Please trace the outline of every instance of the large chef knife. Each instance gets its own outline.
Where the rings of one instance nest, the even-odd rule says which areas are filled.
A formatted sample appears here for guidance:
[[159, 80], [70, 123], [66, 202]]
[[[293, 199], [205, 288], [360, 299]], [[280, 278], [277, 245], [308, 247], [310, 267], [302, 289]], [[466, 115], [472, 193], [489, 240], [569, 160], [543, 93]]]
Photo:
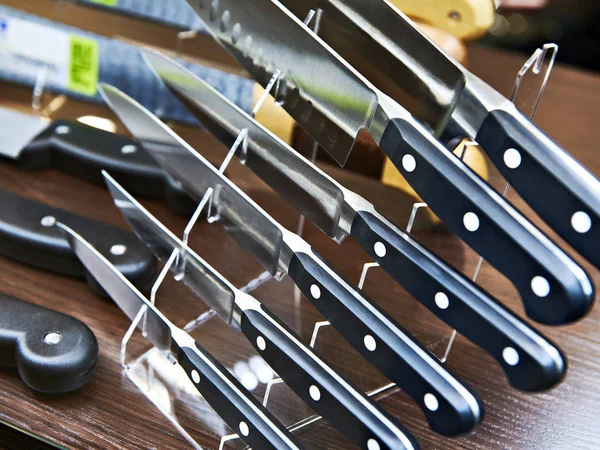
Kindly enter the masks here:
[[[388, 93], [403, 102], [409, 110], [439, 133], [444, 130], [447, 138], [459, 136], [473, 138], [481, 145], [500, 171], [537, 213], [578, 251], [600, 268], [600, 182], [574, 158], [545, 135], [506, 98], [444, 53], [419, 30], [410, 20], [387, 1], [342, 0], [283, 0], [282, 2], [302, 18], [309, 8], [323, 8], [326, 12], [321, 18], [321, 31], [326, 34], [325, 40], [371, 81], [380, 86], [395, 86]], [[231, 23], [236, 22], [232, 11]]]
[[95, 335], [85, 324], [70, 316], [8, 296], [0, 294], [0, 366], [16, 368], [23, 381], [34, 390], [46, 393], [59, 394], [75, 390], [86, 384], [93, 376], [98, 358], [98, 345]]
[[79, 229], [119, 270], [141, 290], [149, 288], [153, 282], [156, 271], [156, 261], [153, 255], [133, 233], [35, 201], [27, 199], [11, 192], [0, 190], [0, 254], [28, 265], [63, 275], [85, 278], [96, 293], [104, 295], [103, 289], [88, 273], [75, 256], [64, 237], [53, 225], [58, 221]]
[[413, 187], [439, 217], [465, 241], [512, 281], [519, 290], [529, 317], [547, 324], [564, 324], [579, 319], [589, 311], [594, 299], [592, 284], [583, 270], [557, 246], [507, 203], [464, 164], [448, 151], [418, 122], [401, 106], [373, 86], [276, 0], [222, 0], [218, 2], [189, 1], [221, 44], [263, 85], [268, 84], [276, 70], [281, 73], [279, 98], [288, 112], [339, 162], [345, 162], [360, 131], [366, 129], [399, 169]]
[[[348, 234], [354, 236], [372, 257], [397, 281], [441, 319], [491, 353], [503, 367], [513, 385], [518, 388], [533, 391], [550, 388], [560, 381], [564, 375], [566, 366], [559, 352], [554, 346], [469, 280], [424, 248], [407, 234], [393, 225], [363, 198], [345, 188], [303, 157], [206, 83], [173, 60], [153, 50], [143, 51], [145, 59], [173, 93], [184, 103], [203, 125], [230, 148], [240, 132], [245, 129], [247, 133], [245, 164], [275, 190], [333, 239], [340, 240]], [[509, 358], [516, 355], [516, 361]]]
[[80, 235], [65, 225], [58, 222], [58, 226], [81, 262], [99, 282], [118, 306], [131, 320], [135, 319], [141, 308], [146, 308], [146, 319], [140, 322], [140, 327], [145, 324], [145, 335], [150, 342], [163, 353], [171, 354], [184, 370], [189, 379], [200, 393], [225, 422], [249, 445], [257, 449], [298, 449], [302, 448], [295, 437], [279, 422], [211, 355], [204, 349], [187, 333], [174, 325], [119, 272], [108, 260]]
[[183, 273], [183, 281], [232, 328], [243, 333], [263, 358], [286, 383], [296, 393], [321, 416], [354, 442], [360, 448], [413, 449], [419, 446], [408, 432], [395, 423], [394, 419], [369, 398], [347, 382], [307, 347], [296, 334], [253, 297], [237, 289], [227, 280], [181, 241], [143, 207], [113, 179], [105, 172], [107, 184], [116, 204], [131, 227], [160, 260], [166, 263], [176, 251], [177, 262], [170, 267], [176, 274]]
[[183, 184], [184, 188], [199, 201], [209, 188], [213, 188], [212, 207], [213, 215], [230, 235], [273, 275], [288, 274], [304, 294], [342, 336], [358, 351], [385, 375], [408, 393], [422, 409], [433, 429], [445, 435], [455, 435], [472, 430], [482, 418], [482, 407], [477, 398], [445, 368], [435, 356], [425, 349], [359, 290], [351, 286], [341, 277], [299, 236], [282, 227], [237, 187], [148, 110], [114, 87], [102, 85], [100, 89], [109, 105], [133, 134], [168, 173]]
[[195, 206], [177, 184], [173, 182], [147, 153], [140, 144], [126, 137], [105, 131], [77, 122], [62, 120], [50, 121], [6, 108], [0, 107], [0, 155], [6, 158], [13, 159], [19, 168], [30, 170], [50, 167], [94, 183], [102, 183], [101, 169], [109, 170], [133, 192], [139, 195], [161, 198], [175, 211], [182, 214], [192, 214]]

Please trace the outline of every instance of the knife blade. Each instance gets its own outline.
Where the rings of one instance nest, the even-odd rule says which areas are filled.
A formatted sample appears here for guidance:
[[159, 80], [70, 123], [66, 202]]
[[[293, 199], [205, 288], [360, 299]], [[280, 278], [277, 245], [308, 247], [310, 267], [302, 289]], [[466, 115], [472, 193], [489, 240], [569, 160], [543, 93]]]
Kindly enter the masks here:
[[63, 394], [80, 388], [89, 382], [95, 372], [99, 352], [96, 338], [92, 331], [82, 322], [72, 317], [4, 294], [0, 294], [0, 366], [16, 368], [25, 384], [36, 391], [52, 394]]
[[40, 203], [0, 189], [0, 254], [25, 264], [61, 275], [85, 278], [94, 292], [104, 296], [104, 290], [84, 268], [74, 254], [62, 235], [53, 225], [59, 221], [82, 230], [83, 234], [130, 280], [141, 289], [145, 290], [151, 286], [157, 268], [156, 261], [152, 254], [133, 233], [41, 203]]
[[[181, 100], [203, 125], [229, 148], [243, 129], [247, 132], [245, 164], [271, 187], [333, 239], [338, 240], [347, 235], [353, 235], [368, 253], [400, 284], [441, 319], [490, 353], [501, 364], [513, 386], [527, 391], [538, 391], [552, 387], [564, 377], [566, 365], [560, 351], [550, 342], [498, 303], [495, 299], [423, 247], [406, 233], [396, 227], [363, 198], [346, 189], [278, 138], [202, 80], [173, 60], [154, 50], [142, 50], [145, 60], [176, 97]], [[510, 364], [514, 350], [519, 363]]]
[[327, 34], [326, 40], [354, 66], [373, 82], [379, 85], [394, 86], [389, 94], [400, 101], [420, 119], [426, 121], [439, 135], [443, 132], [448, 139], [458, 136], [472, 138], [479, 143], [502, 174], [535, 211], [574, 248], [596, 266], [600, 268], [600, 181], [567, 152], [549, 138], [516, 108], [509, 100], [448, 56], [424, 35], [410, 20], [387, 1], [369, 2], [358, 0], [284, 0], [285, 5], [302, 15], [307, 8], [316, 7], [326, 9], [320, 29]]
[[213, 188], [212, 207], [213, 215], [233, 239], [254, 256], [261, 265], [273, 275], [288, 274], [302, 292], [344, 338], [373, 365], [408, 393], [421, 408], [432, 428], [441, 434], [454, 436], [472, 430], [482, 418], [482, 406], [474, 394], [450, 373], [438, 359], [424, 348], [360, 291], [350, 285], [341, 277], [299, 236], [282, 227], [230, 181], [155, 116], [134, 100], [112, 86], [101, 85], [99, 89], [110, 107], [167, 173], [179, 180], [191, 196], [199, 200], [209, 188]]
[[253, 297], [237, 289], [227, 280], [173, 234], [141, 205], [109, 175], [104, 172], [107, 184], [116, 205], [132, 228], [158, 258], [166, 263], [176, 251], [177, 263], [170, 266], [175, 274], [184, 273], [182, 281], [218, 314], [220, 318], [236, 331], [241, 331], [270, 366], [301, 398], [326, 420], [361, 448], [412, 449], [418, 448], [416, 441], [384, 410], [340, 376], [306, 346], [296, 334]]
[[[267, 84], [277, 69], [282, 73], [279, 97], [285, 109], [339, 162], [344, 163], [360, 130], [366, 129], [404, 175], [415, 190], [450, 228], [515, 284], [520, 293], [528, 315], [535, 320], [548, 324], [565, 324], [580, 319], [590, 310], [594, 300], [593, 287], [586, 273], [564, 252], [513, 208], [455, 156], [451, 154], [418, 122], [400, 105], [377, 89], [343, 60], [334, 51], [276, 0], [224, 0], [211, 3], [189, 2], [217, 39], [260, 84]], [[315, 73], [324, 74], [315, 78]]]
[[[141, 308], [146, 308], [145, 330], [147, 339], [160, 351], [174, 357], [184, 370], [187, 376], [199, 392], [220, 416], [239, 436], [244, 442], [254, 448], [283, 449], [298, 449], [302, 448], [295, 437], [279, 422], [211, 355], [204, 349], [187, 333], [174, 325], [118, 271], [116, 267], [80, 235], [64, 224], [57, 223], [76, 256], [87, 269], [99, 282], [117, 305], [131, 320], [135, 319]], [[144, 321], [140, 321], [141, 328]]]
[[75, 121], [61, 120], [51, 121], [2, 107], [0, 107], [0, 155], [8, 159], [14, 160], [17, 167], [27, 170], [37, 170], [50, 167], [93, 183], [102, 184], [103, 180], [101, 174], [102, 169], [108, 169], [133, 192], [139, 195], [163, 199], [171, 209], [181, 214], [192, 214], [196, 206], [175, 182], [167, 176], [147, 153], [140, 144], [124, 136], [98, 129]]

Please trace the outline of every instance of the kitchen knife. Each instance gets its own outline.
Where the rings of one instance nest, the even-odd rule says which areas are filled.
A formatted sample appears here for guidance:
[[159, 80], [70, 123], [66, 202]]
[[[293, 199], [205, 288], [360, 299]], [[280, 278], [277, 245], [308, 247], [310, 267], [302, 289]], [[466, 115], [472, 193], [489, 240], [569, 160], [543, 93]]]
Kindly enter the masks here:
[[243, 333], [259, 353], [280, 377], [309, 405], [326, 420], [355, 443], [360, 448], [413, 449], [419, 446], [405, 429], [396, 424], [394, 419], [369, 398], [351, 385], [333, 370], [307, 347], [296, 334], [253, 297], [237, 289], [227, 280], [190, 249], [145, 209], [111, 177], [105, 172], [106, 181], [116, 205], [132, 228], [159, 259], [166, 263], [176, 251], [177, 263], [171, 264], [171, 270], [178, 274], [183, 273], [183, 281], [232, 328]]
[[190, 2], [219, 42], [262, 84], [268, 84], [276, 69], [282, 72], [278, 97], [287, 111], [340, 163], [345, 162], [357, 136], [365, 128], [391, 159], [415, 190], [440, 218], [475, 250], [511, 280], [519, 290], [528, 315], [535, 320], [548, 324], [565, 324], [579, 319], [589, 311], [594, 301], [593, 287], [587, 275], [575, 262], [512, 207], [455, 156], [451, 154], [418, 122], [401, 106], [377, 89], [343, 60], [304, 24], [297, 19], [276, 0], [223, 0], [210, 3]]
[[476, 139], [503, 175], [535, 211], [558, 233], [580, 253], [600, 268], [600, 181], [569, 154], [545, 135], [506, 98], [444, 53], [419, 30], [408, 18], [386, 1], [341, 0], [284, 0], [285, 5], [302, 15], [307, 8], [316, 7], [326, 9], [320, 29], [327, 34], [326, 40], [351, 64], [373, 82], [379, 85], [394, 85], [393, 97], [399, 100], [421, 120], [427, 122], [432, 129], [450, 139], [457, 136]]
[[477, 286], [392, 224], [362, 197], [346, 189], [266, 129], [202, 80], [173, 60], [153, 50], [142, 50], [144, 57], [155, 72], [206, 128], [219, 138], [225, 146], [230, 147], [244, 128], [247, 133], [245, 164], [271, 187], [332, 238], [338, 240], [349, 234], [355, 237], [367, 252], [399, 283], [441, 319], [491, 353], [503, 367], [510, 381], [515, 387], [530, 391], [537, 391], [550, 388], [563, 378], [566, 366], [559, 350]]
[[298, 449], [302, 448], [295, 437], [280, 423], [211, 355], [204, 349], [187, 333], [174, 325], [122, 275], [116, 267], [80, 235], [63, 223], [56, 224], [63, 233], [73, 251], [87, 269], [99, 282], [118, 306], [133, 321], [142, 307], [146, 309], [146, 320], [140, 322], [140, 327], [145, 323], [146, 338], [162, 352], [172, 356], [179, 363], [194, 386], [223, 420], [233, 429], [246, 444], [258, 449]]
[[70, 392], [84, 386], [92, 377], [95, 371], [98, 358], [98, 344], [95, 336], [85, 324], [70, 316], [2, 294], [0, 294], [0, 366], [16, 368], [21, 378], [30, 388], [43, 393], [58, 394]]
[[153, 282], [156, 271], [156, 261], [152, 254], [133, 233], [28, 199], [0, 189], [0, 254], [28, 265], [63, 275], [85, 278], [96, 293], [104, 295], [103, 289], [84, 268], [74, 254], [64, 237], [53, 225], [58, 221], [77, 228], [129, 279], [142, 290], [149, 288]]
[[133, 134], [166, 171], [180, 181], [193, 198], [200, 199], [208, 188], [213, 188], [212, 215], [239, 244], [253, 255], [260, 264], [273, 275], [288, 274], [309, 300], [350, 344], [385, 375], [408, 393], [422, 409], [433, 429], [440, 433], [453, 436], [472, 430], [482, 418], [482, 407], [477, 398], [443, 366], [435, 356], [425, 349], [360, 291], [347, 283], [299, 236], [290, 232], [275, 221], [229, 180], [151, 113], [125, 94], [111, 86], [102, 85], [100, 89], [109, 105]]
[[133, 192], [140, 195], [163, 199], [171, 209], [181, 214], [192, 214], [196, 206], [175, 182], [165, 175], [140, 144], [128, 138], [77, 122], [58, 120], [50, 123], [44, 119], [1, 107], [0, 109], [0, 155], [6, 158], [13, 159], [19, 168], [31, 170], [50, 167], [94, 183], [102, 183], [101, 169], [108, 170]]

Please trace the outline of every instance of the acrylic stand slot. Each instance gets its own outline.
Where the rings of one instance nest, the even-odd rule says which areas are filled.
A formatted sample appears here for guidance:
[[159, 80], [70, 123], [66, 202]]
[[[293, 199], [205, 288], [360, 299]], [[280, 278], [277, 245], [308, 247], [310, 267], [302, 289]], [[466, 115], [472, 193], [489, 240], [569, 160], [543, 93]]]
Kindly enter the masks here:
[[[180, 397], [182, 391], [185, 395], [186, 400], [193, 404], [189, 408], [197, 408], [196, 414], [213, 414], [214, 418], [212, 429], [222, 436], [219, 445], [220, 450], [233, 445], [243, 445], [237, 434], [226, 434], [228, 429], [224, 422], [208, 409], [195, 389], [186, 389], [189, 384], [187, 377], [176, 365], [171, 364], [157, 363], [157, 359], [164, 358], [154, 347], [130, 362], [127, 361], [127, 350], [129, 341], [141, 321], [143, 334], [146, 307], [143, 307], [122, 339], [120, 361], [126, 375], [136, 386], [162, 413], [194, 448], [202, 449], [180, 422], [172, 410], [173, 399]], [[541, 82], [531, 103], [523, 105], [531, 108], [529, 115], [533, 118], [537, 109], [555, 59], [557, 48], [555, 44], [546, 44], [543, 49], [537, 49], [518, 74], [511, 98], [513, 102], [523, 90], [523, 81], [526, 75], [531, 74], [539, 81], [541, 74]], [[219, 220], [212, 214], [211, 201], [213, 190], [209, 187], [183, 233], [183, 242], [187, 244], [191, 232], [202, 212], [206, 209], [209, 224]], [[180, 265], [179, 251], [186, 251], [183, 249], [174, 251], [157, 278], [151, 292], [150, 300], [154, 303], [159, 289], [171, 267], [175, 265], [175, 278], [180, 280], [183, 269]], [[240, 160], [244, 163], [247, 147], [247, 130], [243, 129], [240, 133], [221, 165], [219, 170], [223, 173], [232, 159], [236, 151], [240, 151]], [[281, 72], [276, 71], [251, 114], [255, 116], [270, 94], [277, 99], [281, 78]], [[378, 400], [400, 391], [393, 382], [366, 392], [370, 396]], [[216, 313], [210, 310], [193, 319], [183, 328], [190, 332], [207, 323]], [[251, 292], [273, 278], [268, 272], [264, 272], [240, 289], [246, 292]], [[269, 408], [269, 401], [278, 385], [284, 382], [279, 378], [273, 378], [267, 383], [262, 405]], [[313, 414], [288, 426], [291, 431], [295, 431], [319, 421], [321, 417]], [[331, 325], [326, 320], [314, 323], [310, 346], [314, 348], [322, 330]], [[427, 207], [426, 203], [414, 203], [406, 230], [409, 234], [419, 211]], [[362, 289], [369, 271], [380, 266], [374, 262], [367, 262], [363, 267], [358, 286]], [[450, 354], [457, 332], [453, 330], [440, 361], [445, 362]], [[317, 27], [319, 22], [319, 13], [311, 12], [304, 23], [309, 24], [314, 17], [313, 29]], [[301, 296], [300, 291], [294, 286], [293, 308], [299, 308]], [[462, 159], [469, 148], [478, 144], [466, 141], [463, 145], [460, 157]], [[296, 233], [302, 234], [305, 218], [301, 215]], [[483, 260], [479, 259], [472, 281], [477, 279]], [[315, 142], [311, 160], [315, 160], [318, 146]], [[507, 185], [504, 195], [509, 191]], [[175, 389], [177, 393], [169, 392]]]

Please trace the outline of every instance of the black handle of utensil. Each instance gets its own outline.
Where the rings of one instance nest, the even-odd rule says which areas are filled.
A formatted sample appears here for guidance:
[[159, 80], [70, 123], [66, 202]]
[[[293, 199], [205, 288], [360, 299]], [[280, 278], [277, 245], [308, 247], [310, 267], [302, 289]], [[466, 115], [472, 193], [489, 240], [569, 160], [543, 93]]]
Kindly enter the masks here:
[[93, 183], [104, 184], [101, 170], [107, 170], [128, 190], [134, 194], [163, 199], [170, 208], [177, 213], [189, 215], [195, 210], [196, 204], [184, 192], [181, 186], [166, 175], [154, 160], [139, 143], [124, 136], [105, 131], [76, 122], [57, 120], [36, 137], [22, 151], [16, 163], [23, 169], [53, 168]]
[[415, 125], [397, 118], [388, 124], [380, 144], [396, 166], [419, 195], [448, 227], [515, 284], [521, 295], [528, 316], [541, 323], [554, 325], [571, 323], [581, 318], [591, 309], [594, 299], [594, 291], [589, 277], [574, 261], [454, 155], [449, 153], [430, 136], [418, 130]]
[[360, 448], [403, 449], [416, 449], [418, 445], [414, 438], [386, 412], [364, 394], [352, 386], [318, 357], [302, 342], [298, 336], [279, 320], [266, 308], [255, 300], [243, 310], [241, 321], [241, 330], [258, 352], [291, 389], [328, 422]]
[[5, 295], [0, 294], [0, 366], [16, 367], [21, 378], [28, 386], [37, 391], [54, 394], [66, 393], [84, 386], [93, 376], [98, 358], [98, 344], [95, 336], [87, 326], [73, 317]]
[[239, 436], [248, 445], [256, 449], [298, 449], [302, 448], [295, 437], [260, 404], [218, 361], [196, 343], [189, 341], [189, 345], [183, 345], [179, 352], [178, 361], [196, 388], [217, 413]]
[[157, 266], [153, 255], [135, 234], [56, 208], [21, 197], [13, 193], [0, 190], [0, 254], [29, 265], [66, 276], [85, 277], [93, 290], [98, 294], [105, 295], [101, 286], [89, 275], [73, 252], [60, 230], [53, 226], [55, 222], [61, 222], [78, 231], [131, 281], [142, 290], [148, 289], [153, 282]]
[[512, 114], [506, 111], [498, 110], [489, 113], [478, 133], [476, 138], [499, 170], [530, 206], [560, 235], [580, 253], [600, 269], [600, 182], [569, 154], [555, 143], [527, 119], [519, 113]]
[[288, 273], [302, 292], [344, 338], [375, 367], [409, 394], [422, 409], [432, 429], [443, 435], [454, 436], [469, 432], [481, 421], [483, 407], [476, 396], [441, 364], [438, 359], [423, 347], [361, 292], [351, 286], [331, 269], [313, 250], [312, 253], [295, 253], [291, 261]]
[[373, 212], [360, 211], [354, 220], [351, 233], [376, 262], [414, 297], [443, 321], [492, 355], [503, 368], [512, 386], [525, 391], [541, 391], [553, 387], [563, 379], [566, 371], [566, 362], [559, 349], [552, 343], [503, 306], [486, 292], [425, 248], [412, 238]]

